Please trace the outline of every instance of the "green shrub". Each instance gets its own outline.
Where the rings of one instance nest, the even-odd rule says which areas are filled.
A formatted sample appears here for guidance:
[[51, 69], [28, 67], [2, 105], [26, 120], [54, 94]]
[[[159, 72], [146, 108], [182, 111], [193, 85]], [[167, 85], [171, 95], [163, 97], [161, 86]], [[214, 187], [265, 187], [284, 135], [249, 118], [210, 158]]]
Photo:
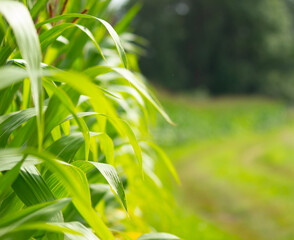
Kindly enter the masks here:
[[[15, 239], [19, 240], [28, 239], [88, 239], [179, 239], [172, 235], [164, 233], [142, 234], [152, 229], [137, 212], [135, 199], [130, 199], [131, 205], [127, 204], [126, 196], [133, 183], [155, 179], [153, 163], [157, 158], [155, 153], [159, 151], [159, 156], [163, 154], [154, 143], [150, 142], [148, 127], [155, 114], [155, 110], [159, 111], [167, 121], [172, 122], [156, 99], [145, 85], [144, 79], [137, 70], [136, 48], [132, 41], [137, 37], [126, 32], [130, 14], [120, 20], [115, 28], [122, 38], [130, 53], [126, 54], [119, 36], [109, 23], [99, 17], [109, 20], [114, 18], [114, 9], [109, 7], [110, 1], [50, 1], [38, 0], [21, 3], [16, 1], [0, 1], [0, 39], [1, 43], [0, 54], [0, 200], [0, 240]], [[164, 156], [164, 162], [173, 175], [177, 178], [175, 170]], [[129, 227], [128, 215], [133, 219], [140, 219], [133, 222], [133, 228]]]

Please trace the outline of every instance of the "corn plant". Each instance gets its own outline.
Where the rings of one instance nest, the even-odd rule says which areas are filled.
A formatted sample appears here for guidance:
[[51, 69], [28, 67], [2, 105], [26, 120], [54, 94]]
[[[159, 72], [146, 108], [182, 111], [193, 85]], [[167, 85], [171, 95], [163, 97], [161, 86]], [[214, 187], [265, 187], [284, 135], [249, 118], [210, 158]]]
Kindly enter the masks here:
[[[136, 211], [135, 207], [129, 208], [127, 199], [128, 185], [141, 179], [157, 181], [154, 171], [154, 159], [161, 159], [177, 180], [177, 175], [172, 165], [159, 147], [154, 144], [148, 130], [158, 111], [168, 122], [172, 122], [148, 87], [137, 66], [137, 55], [143, 49], [134, 42], [141, 39], [126, 31], [130, 20], [140, 8], [137, 4], [120, 20], [114, 21], [116, 13], [109, 0], [90, 0], [86, 1], [70, 0], [53, 1], [41, 0], [14, 1], [0, 0], [0, 66], [0, 240], [73, 239], [77, 240], [146, 239], [179, 239], [168, 233], [146, 233], [136, 223], [132, 229], [128, 229], [126, 222], [131, 222]], [[110, 22], [115, 21], [115, 27]]]

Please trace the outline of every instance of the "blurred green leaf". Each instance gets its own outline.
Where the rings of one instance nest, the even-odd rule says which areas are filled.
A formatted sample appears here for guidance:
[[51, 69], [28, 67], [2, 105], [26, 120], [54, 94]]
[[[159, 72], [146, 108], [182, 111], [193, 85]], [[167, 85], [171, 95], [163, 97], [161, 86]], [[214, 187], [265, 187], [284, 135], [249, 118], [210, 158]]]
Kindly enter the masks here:
[[166, 240], [179, 239], [179, 238], [173, 235], [166, 233], [146, 233], [148, 234], [143, 234], [142, 236], [137, 239], [139, 240]]

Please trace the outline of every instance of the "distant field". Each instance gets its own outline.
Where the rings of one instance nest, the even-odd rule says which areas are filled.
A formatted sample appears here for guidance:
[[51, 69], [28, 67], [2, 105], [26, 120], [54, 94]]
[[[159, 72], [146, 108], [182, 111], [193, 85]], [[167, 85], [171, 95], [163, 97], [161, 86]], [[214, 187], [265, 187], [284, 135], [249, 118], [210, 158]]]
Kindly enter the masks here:
[[[194, 227], [201, 225], [201, 221], [207, 222], [219, 229], [215, 230], [213, 226], [207, 230], [206, 235], [210, 231], [215, 234], [211, 238], [204, 234], [201, 239], [235, 239], [233, 235], [240, 239], [273, 240], [294, 240], [294, 120], [291, 108], [287, 107], [282, 103], [260, 98], [223, 98], [203, 100], [198, 100], [189, 96], [176, 96], [162, 95], [161, 100], [167, 111], [176, 123], [177, 127], [169, 126], [160, 120], [160, 127], [154, 130], [157, 140], [168, 152], [175, 164], [182, 182], [181, 188], [173, 187], [178, 207], [184, 206], [196, 215], [198, 220], [194, 223]], [[188, 220], [186, 224], [193, 224], [196, 218]], [[187, 240], [198, 239], [187, 234]], [[224, 232], [223, 236], [217, 237], [217, 231]]]
[[188, 95], [182, 95], [170, 96], [163, 93], [161, 100], [167, 111], [177, 125], [176, 127], [169, 126], [161, 117], [159, 120], [159, 127], [154, 131], [158, 142], [163, 146], [185, 145], [189, 142], [196, 142], [211, 139], [222, 138], [240, 134], [245, 134], [249, 132], [262, 132], [284, 125], [289, 119], [290, 110], [283, 103], [257, 97], [253, 98], [238, 97], [226, 97], [211, 99], [196, 99]]

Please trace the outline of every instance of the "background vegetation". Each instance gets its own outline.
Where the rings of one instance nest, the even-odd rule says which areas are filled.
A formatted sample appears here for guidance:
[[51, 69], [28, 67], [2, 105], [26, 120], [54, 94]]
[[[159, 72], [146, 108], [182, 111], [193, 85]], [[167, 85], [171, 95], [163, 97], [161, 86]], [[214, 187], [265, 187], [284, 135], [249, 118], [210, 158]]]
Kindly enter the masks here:
[[[292, 180], [293, 117], [291, 104], [294, 95], [293, 62], [293, 1], [263, 0], [259, 1], [209, 0], [151, 0], [144, 1], [141, 9], [133, 22], [133, 31], [149, 41], [143, 56], [139, 63], [143, 73], [157, 86], [162, 87], [159, 92], [163, 103], [171, 117], [177, 124], [176, 128], [167, 125], [160, 120], [158, 128], [153, 129], [156, 141], [166, 150], [176, 165], [182, 184], [180, 188], [174, 185], [168, 176], [159, 169], [162, 182], [170, 188], [176, 198], [174, 210], [186, 227], [174, 232], [187, 239], [293, 239], [293, 220], [290, 216], [293, 211]], [[173, 92], [166, 94], [166, 87]], [[265, 94], [273, 99], [264, 98]]]
[[[182, 184], [180, 188], [169, 182], [170, 187], [177, 198], [177, 203], [179, 207], [185, 206], [187, 211], [196, 215], [200, 219], [192, 218], [186, 221], [198, 228], [194, 233], [182, 233], [185, 239], [197, 239], [197, 234], [203, 239], [254, 239], [267, 240], [272, 239], [291, 240], [294, 235], [292, 227], [294, 220], [291, 213], [294, 213], [292, 180], [293, 176], [293, 147], [294, 139], [293, 110], [283, 103], [263, 98], [235, 97], [226, 97], [207, 99], [201, 99], [185, 94], [170, 95], [165, 93], [160, 95], [162, 102], [171, 116], [178, 124], [176, 130], [160, 120], [160, 128], [154, 129], [157, 140], [173, 159]], [[207, 221], [221, 229], [221, 233], [207, 227]], [[167, 175], [162, 173], [165, 179], [170, 179]]]
[[141, 59], [140, 66], [149, 79], [155, 83], [174, 90], [182, 89], [187, 90], [194, 88], [203, 89], [211, 94], [264, 93], [273, 96], [291, 99], [293, 95], [293, 2], [286, 0], [269, 0], [251, 1], [225, 0], [221, 1], [215, 0], [163, 0], [157, 1], [152, 0], [144, 2], [142, 9], [133, 23], [135, 32], [147, 39], [150, 43], [146, 57]]

